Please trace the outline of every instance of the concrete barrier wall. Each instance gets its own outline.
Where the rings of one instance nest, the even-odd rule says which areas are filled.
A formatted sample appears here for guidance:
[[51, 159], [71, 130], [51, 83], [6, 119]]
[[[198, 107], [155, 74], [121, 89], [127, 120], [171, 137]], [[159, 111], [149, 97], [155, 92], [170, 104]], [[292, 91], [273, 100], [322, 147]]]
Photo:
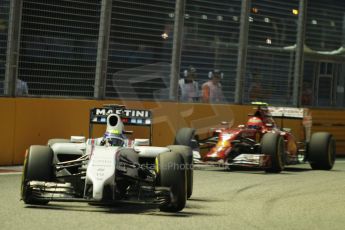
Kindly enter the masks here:
[[[138, 108], [149, 109], [153, 111], [153, 145], [169, 145], [173, 142], [176, 130], [182, 127], [192, 127], [197, 129], [197, 133], [202, 137], [211, 132], [210, 129], [219, 125], [221, 121], [228, 121], [230, 125], [235, 126], [246, 122], [248, 114], [252, 113], [253, 106], [231, 105], [185, 104], [170, 102], [114, 101], [115, 100], [99, 101], [95, 100], [59, 99], [21, 98], [0, 98], [0, 126], [2, 130], [0, 133], [0, 165], [9, 165], [22, 164], [26, 148], [33, 144], [46, 144], [48, 139], [53, 138], [68, 138], [72, 135], [79, 135], [88, 136], [88, 129], [89, 109], [95, 107], [105, 104], [114, 103], [126, 105], [129, 108]], [[303, 135], [300, 120], [285, 120], [283, 126], [292, 128], [295, 135], [299, 138]], [[322, 126], [318, 125], [316, 129], [322, 127], [324, 132], [328, 130], [335, 133], [336, 138], [344, 144], [345, 136], [342, 126], [340, 129], [334, 130], [334, 126]], [[334, 123], [340, 118], [344, 119], [345, 111], [339, 110], [340, 111], [327, 110], [326, 114], [334, 114]], [[135, 133], [134, 137], [142, 137], [142, 135], [147, 135], [148, 132], [134, 128]], [[95, 135], [102, 135], [103, 130], [101, 126], [95, 129]], [[324, 111], [315, 110], [312, 115], [319, 119], [318, 114], [324, 114]], [[337, 149], [339, 153], [345, 153], [345, 147], [342, 143], [341, 148]], [[276, 120], [279, 126], [280, 121]]]

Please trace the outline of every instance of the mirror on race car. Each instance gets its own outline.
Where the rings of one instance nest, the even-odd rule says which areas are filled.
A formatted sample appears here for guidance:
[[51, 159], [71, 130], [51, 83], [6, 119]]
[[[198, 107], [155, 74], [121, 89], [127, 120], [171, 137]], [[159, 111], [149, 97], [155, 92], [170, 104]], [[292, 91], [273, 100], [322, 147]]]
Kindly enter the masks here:
[[148, 146], [150, 144], [149, 139], [138, 139], [138, 138], [134, 140], [134, 146]]
[[73, 143], [84, 143], [86, 139], [85, 138], [84, 136], [71, 136], [70, 141]]

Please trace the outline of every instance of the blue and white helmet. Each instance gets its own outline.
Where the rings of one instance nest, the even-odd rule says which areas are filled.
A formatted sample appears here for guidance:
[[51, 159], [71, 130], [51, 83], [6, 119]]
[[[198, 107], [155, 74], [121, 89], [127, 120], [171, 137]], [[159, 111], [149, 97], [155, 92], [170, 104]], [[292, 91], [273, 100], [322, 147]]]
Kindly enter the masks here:
[[112, 130], [105, 132], [105, 133], [103, 137], [104, 142], [105, 140], [105, 145], [114, 146], [124, 146], [125, 144], [125, 139], [126, 139], [122, 133], [118, 132], [118, 130]]
[[126, 137], [123, 134], [124, 126], [119, 115], [115, 114], [109, 114], [107, 118], [107, 128], [105, 133], [103, 137], [104, 143], [105, 145], [116, 146], [124, 146]]

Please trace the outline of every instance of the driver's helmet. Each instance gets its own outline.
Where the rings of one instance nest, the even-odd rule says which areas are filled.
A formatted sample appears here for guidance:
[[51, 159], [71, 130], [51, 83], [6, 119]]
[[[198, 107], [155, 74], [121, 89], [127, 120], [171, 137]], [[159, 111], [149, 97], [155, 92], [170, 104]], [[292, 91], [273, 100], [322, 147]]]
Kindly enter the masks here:
[[123, 134], [118, 133], [110, 131], [109, 133], [108, 131], [103, 135], [102, 145], [113, 146], [124, 146], [125, 142], [125, 138]]
[[247, 127], [253, 129], [261, 129], [264, 125], [261, 119], [257, 117], [253, 117], [249, 119], [247, 123]]

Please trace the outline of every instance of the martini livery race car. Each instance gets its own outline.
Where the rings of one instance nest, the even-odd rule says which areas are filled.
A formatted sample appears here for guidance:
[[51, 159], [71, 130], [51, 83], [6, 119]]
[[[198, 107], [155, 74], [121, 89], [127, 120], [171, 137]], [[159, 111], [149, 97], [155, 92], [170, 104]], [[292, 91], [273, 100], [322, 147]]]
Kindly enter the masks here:
[[[152, 137], [152, 119], [151, 112], [147, 110], [126, 109], [124, 106], [109, 106], [102, 108], [95, 108], [90, 111], [90, 137], [93, 130], [93, 124], [107, 124], [105, 135], [99, 138], [89, 138], [86, 142], [84, 137], [72, 136], [70, 140], [64, 139], [51, 139], [46, 146], [34, 145], [30, 146], [26, 153], [21, 189], [21, 199], [27, 204], [46, 204], [51, 201], [84, 201], [89, 203], [104, 204], [123, 202], [130, 203], [149, 203], [157, 204], [162, 211], [175, 212], [182, 210], [185, 206], [187, 198], [192, 195], [193, 185], [193, 156], [191, 148], [188, 146], [194, 134], [194, 129], [184, 128], [177, 132], [174, 145], [163, 147], [156, 147], [150, 146]], [[131, 139], [126, 136], [132, 133], [124, 129], [124, 125], [133, 125], [146, 127], [150, 129], [150, 139]]]
[[[310, 139], [303, 142], [297, 142], [295, 138], [289, 129], [281, 129], [276, 125], [271, 112], [274, 108], [269, 108], [267, 104], [257, 102], [252, 104], [256, 105], [256, 111], [250, 117], [245, 125], [240, 125], [236, 128], [224, 128], [215, 130], [214, 135], [203, 141], [206, 145], [214, 144], [210, 150], [203, 158], [203, 162], [211, 164], [224, 165], [229, 169], [233, 169], [237, 167], [245, 167], [262, 168], [267, 172], [273, 172], [278, 173], [282, 171], [285, 165], [292, 165], [308, 161], [312, 169], [328, 170], [332, 169], [335, 159], [335, 141], [331, 134], [324, 132], [320, 132], [312, 134]], [[303, 118], [303, 109], [285, 108], [279, 108], [274, 111], [274, 116], [284, 119], [289, 118]]]

